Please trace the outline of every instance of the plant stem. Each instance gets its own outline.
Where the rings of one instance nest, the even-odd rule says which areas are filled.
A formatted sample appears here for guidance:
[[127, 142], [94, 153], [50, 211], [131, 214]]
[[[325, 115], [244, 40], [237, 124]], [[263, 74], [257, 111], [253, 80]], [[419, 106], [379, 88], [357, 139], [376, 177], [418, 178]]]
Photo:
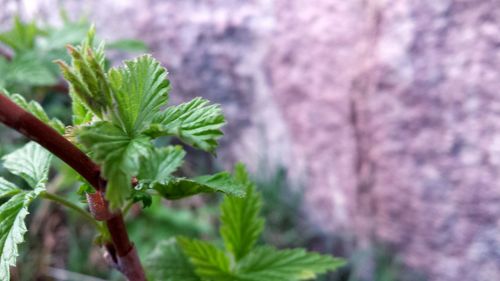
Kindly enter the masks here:
[[82, 208], [76, 204], [70, 201], [69, 201], [62, 197], [55, 194], [44, 191], [45, 192], [41, 192], [40, 196], [43, 198], [53, 201], [75, 211], [81, 215], [87, 220], [93, 224], [100, 232], [102, 228], [102, 227], [90, 214], [90, 213], [86, 211]]
[[[99, 166], [95, 163], [83, 152], [48, 125], [38, 119], [34, 116], [17, 105], [0, 91], [0, 122], [14, 129], [42, 146], [58, 157], [80, 174], [97, 191], [105, 191], [106, 182], [101, 176], [101, 171]], [[136, 251], [132, 243], [129, 239], [121, 212], [117, 210], [111, 218], [105, 221], [106, 226], [113, 244], [112, 251], [108, 251], [116, 266], [128, 280], [135, 281], [146, 281], [145, 274]]]

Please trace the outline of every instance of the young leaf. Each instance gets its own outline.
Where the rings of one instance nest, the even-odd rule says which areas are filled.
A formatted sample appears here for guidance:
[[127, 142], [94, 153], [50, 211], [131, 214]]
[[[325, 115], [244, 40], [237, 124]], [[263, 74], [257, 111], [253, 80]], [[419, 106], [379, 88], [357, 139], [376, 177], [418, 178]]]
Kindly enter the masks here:
[[14, 195], [22, 191], [22, 190], [17, 187], [17, 186], [1, 177], [0, 178], [0, 198], [2, 198]]
[[145, 132], [153, 137], [157, 137], [165, 135], [175, 136], [191, 146], [213, 153], [218, 144], [217, 141], [223, 134], [220, 128], [225, 124], [225, 120], [219, 105], [209, 105], [207, 100], [200, 98], [195, 98], [189, 102], [176, 106], [169, 107], [158, 115], [155, 119], [153, 124]]
[[178, 237], [177, 240], [185, 255], [188, 256], [191, 262], [195, 267], [196, 274], [204, 280], [219, 281], [235, 281], [235, 276], [231, 273], [230, 266], [230, 261], [223, 251], [217, 248], [211, 244], [203, 241], [190, 239], [182, 237]]
[[39, 145], [33, 142], [30, 142], [21, 148], [3, 157], [4, 167], [12, 173], [21, 177], [34, 189], [44, 186], [48, 179], [48, 174], [50, 163], [52, 156], [49, 152]]
[[137, 174], [139, 167], [139, 158], [147, 154], [152, 145], [149, 139], [143, 136], [132, 138], [120, 128], [107, 122], [97, 122], [90, 126], [81, 127], [77, 135], [79, 142], [83, 144], [90, 152], [94, 160], [102, 164], [102, 172], [107, 181], [106, 197], [110, 203], [110, 207], [114, 209], [120, 207], [131, 193], [131, 177]]
[[174, 172], [182, 165], [184, 157], [186, 153], [181, 146], [169, 146], [164, 148], [158, 148], [151, 151], [142, 161], [138, 178], [141, 180], [147, 180], [156, 181], [167, 180], [173, 172]]
[[18, 250], [17, 245], [23, 242], [23, 238], [26, 228], [24, 220], [28, 213], [28, 205], [36, 195], [36, 191], [32, 191], [30, 192], [24, 192], [16, 195], [9, 199], [7, 202], [0, 206], [0, 254], [1, 252], [0, 261], [0, 280], [10, 280], [10, 266], [15, 266], [16, 257], [18, 256]]
[[209, 193], [222, 192], [234, 196], [243, 197], [245, 193], [241, 185], [235, 182], [231, 175], [226, 172], [221, 172], [216, 174], [197, 177], [192, 179], [170, 177], [170, 178], [166, 180], [154, 181], [149, 184], [150, 188], [157, 190], [164, 198], [171, 200], [175, 200], [201, 193]]
[[261, 210], [262, 202], [260, 194], [256, 192], [253, 183], [249, 180], [247, 172], [245, 168], [242, 164], [238, 164], [235, 169], [235, 180], [246, 188], [246, 197], [240, 198], [226, 196], [221, 206], [221, 225], [220, 232], [225, 244], [226, 249], [232, 252], [237, 262], [251, 251], [263, 229], [264, 220], [258, 216]]
[[282, 281], [305, 280], [313, 279], [319, 274], [323, 273], [329, 270], [334, 270], [344, 265], [344, 260], [314, 253], [309, 253], [302, 249], [280, 250], [265, 246], [257, 248], [242, 259], [238, 266], [238, 276], [245, 280], [258, 281], [264, 280], [269, 281]]
[[124, 130], [130, 134], [136, 134], [141, 132], [144, 128], [148, 126], [160, 109], [168, 100], [169, 81], [167, 79], [167, 72], [155, 59], [148, 55], [145, 55], [131, 61], [126, 61], [124, 66], [117, 68], [111, 69], [108, 74], [113, 95], [114, 100], [116, 103], [115, 113], [116, 123], [121, 125]]
[[152, 281], [202, 281], [196, 274], [192, 265], [182, 251], [182, 250], [175, 239], [165, 241], [161, 241], [147, 258], [145, 261], [145, 267], [147, 270], [149, 277]]

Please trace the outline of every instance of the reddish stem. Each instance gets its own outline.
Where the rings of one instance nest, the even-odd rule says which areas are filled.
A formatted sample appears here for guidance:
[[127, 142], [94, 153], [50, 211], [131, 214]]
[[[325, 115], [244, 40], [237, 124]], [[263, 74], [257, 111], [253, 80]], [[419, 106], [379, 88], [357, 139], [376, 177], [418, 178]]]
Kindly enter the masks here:
[[[0, 121], [41, 145], [58, 157], [74, 169], [93, 186], [101, 197], [95, 202], [88, 203], [108, 207], [102, 196], [106, 182], [101, 176], [100, 171], [100, 167], [91, 160], [87, 155], [49, 126], [21, 108], [2, 93], [0, 91]], [[130, 280], [137, 281], [146, 281], [145, 275], [138, 256], [128, 236], [122, 214], [118, 211], [105, 221], [117, 256], [110, 252], [117, 262], [119, 270]]]

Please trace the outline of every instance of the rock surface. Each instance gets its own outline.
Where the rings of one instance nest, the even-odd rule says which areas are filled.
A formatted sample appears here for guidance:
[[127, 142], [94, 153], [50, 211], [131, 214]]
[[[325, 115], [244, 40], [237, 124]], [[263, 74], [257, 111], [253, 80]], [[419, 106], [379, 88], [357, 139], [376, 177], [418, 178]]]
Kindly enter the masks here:
[[[87, 11], [105, 38], [136, 37], [145, 40], [170, 71], [177, 102], [198, 95], [223, 104], [229, 123], [221, 155], [222, 161], [229, 164], [240, 158], [256, 166], [261, 161], [286, 165], [295, 176], [305, 179], [307, 208], [312, 221], [332, 233], [354, 233], [358, 247], [364, 247], [378, 240], [395, 246], [408, 265], [426, 274], [429, 281], [500, 281], [500, 97], [497, 92], [500, 87], [500, 12], [498, 1], [478, 0], [368, 1], [292, 0], [133, 1], [129, 0], [99, 1], [71, 1], [64, 2], [71, 15]], [[19, 1], [25, 17], [55, 18], [52, 13], [58, 2], [54, 0]]]

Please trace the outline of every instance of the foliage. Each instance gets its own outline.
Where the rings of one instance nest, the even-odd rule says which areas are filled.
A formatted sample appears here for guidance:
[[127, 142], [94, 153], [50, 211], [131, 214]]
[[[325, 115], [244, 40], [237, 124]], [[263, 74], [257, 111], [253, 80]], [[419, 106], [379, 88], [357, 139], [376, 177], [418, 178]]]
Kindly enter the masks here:
[[10, 273], [9, 268], [15, 264], [16, 257], [18, 256], [18, 244], [23, 242], [23, 238], [26, 228], [24, 220], [28, 213], [28, 207], [30, 203], [44, 191], [48, 176], [49, 166], [51, 158], [51, 154], [36, 143], [30, 142], [23, 147], [3, 157], [3, 166], [12, 173], [21, 177], [29, 184], [30, 190], [24, 190], [0, 177], [0, 188], [2, 197], [10, 197], [7, 201], [0, 206], [0, 250], [1, 254], [0, 259], [0, 280], [9, 280]]
[[296, 249], [278, 250], [269, 246], [255, 246], [256, 242], [263, 230], [264, 220], [259, 216], [262, 206], [262, 198], [250, 181], [244, 166], [240, 164], [235, 169], [235, 180], [246, 187], [246, 198], [237, 198], [226, 195], [221, 206], [221, 224], [220, 231], [226, 250], [219, 249], [215, 244], [200, 240], [178, 237], [173, 240], [161, 242], [147, 260], [147, 267], [153, 280], [168, 280], [172, 281], [191, 280], [199, 280], [258, 281], [262, 280], [277, 281], [309, 280], [324, 272], [336, 269], [344, 265], [344, 260], [309, 252], [302, 249]]
[[[94, 28], [90, 28], [85, 39], [77, 46], [67, 45], [70, 61], [57, 60], [61, 73], [68, 83], [72, 106], [72, 125], [67, 127], [56, 118], [49, 118], [41, 105], [33, 101], [27, 102], [21, 95], [5, 93], [7, 97], [42, 121], [51, 126], [91, 157], [100, 167], [100, 175], [106, 184], [105, 197], [112, 211], [118, 214], [127, 212], [136, 203], [141, 201], [144, 209], [160, 199], [176, 200], [203, 193], [224, 193], [225, 198], [221, 208], [221, 224], [220, 231], [225, 251], [216, 244], [183, 236], [169, 242], [156, 243], [157, 248], [148, 259], [149, 273], [154, 280], [191, 280], [278, 281], [309, 280], [324, 272], [337, 269], [345, 263], [340, 259], [296, 249], [279, 250], [269, 246], [256, 246], [264, 227], [264, 219], [259, 215], [263, 201], [249, 178], [243, 165], [237, 165], [234, 174], [225, 172], [189, 178], [180, 176], [178, 170], [182, 165], [186, 154], [182, 146], [162, 145], [155, 139], [165, 136], [174, 137], [186, 145], [214, 154], [226, 120], [219, 105], [211, 104], [205, 99], [197, 98], [179, 105], [167, 105], [171, 88], [167, 71], [151, 55], [143, 55], [110, 69], [106, 65], [104, 43], [96, 41]], [[0, 280], [8, 280], [9, 266], [14, 265], [18, 246], [26, 229], [23, 221], [28, 212], [28, 205], [38, 196], [61, 204], [74, 210], [93, 224], [99, 234], [96, 244], [117, 246], [110, 224], [117, 216], [103, 224], [97, 221], [77, 204], [45, 189], [52, 156], [35, 142], [4, 157], [4, 167], [27, 182], [31, 189], [25, 190], [4, 179], [0, 179], [0, 197], [9, 198], [0, 208], [0, 248], [1, 252]], [[37, 36], [50, 36], [33, 23], [25, 24], [18, 21], [12, 31], [3, 35], [0, 40], [19, 53], [36, 47]], [[79, 177], [82, 193], [89, 192], [90, 184]], [[120, 47], [138, 47], [125, 42]], [[55, 45], [47, 41], [45, 46]]]

